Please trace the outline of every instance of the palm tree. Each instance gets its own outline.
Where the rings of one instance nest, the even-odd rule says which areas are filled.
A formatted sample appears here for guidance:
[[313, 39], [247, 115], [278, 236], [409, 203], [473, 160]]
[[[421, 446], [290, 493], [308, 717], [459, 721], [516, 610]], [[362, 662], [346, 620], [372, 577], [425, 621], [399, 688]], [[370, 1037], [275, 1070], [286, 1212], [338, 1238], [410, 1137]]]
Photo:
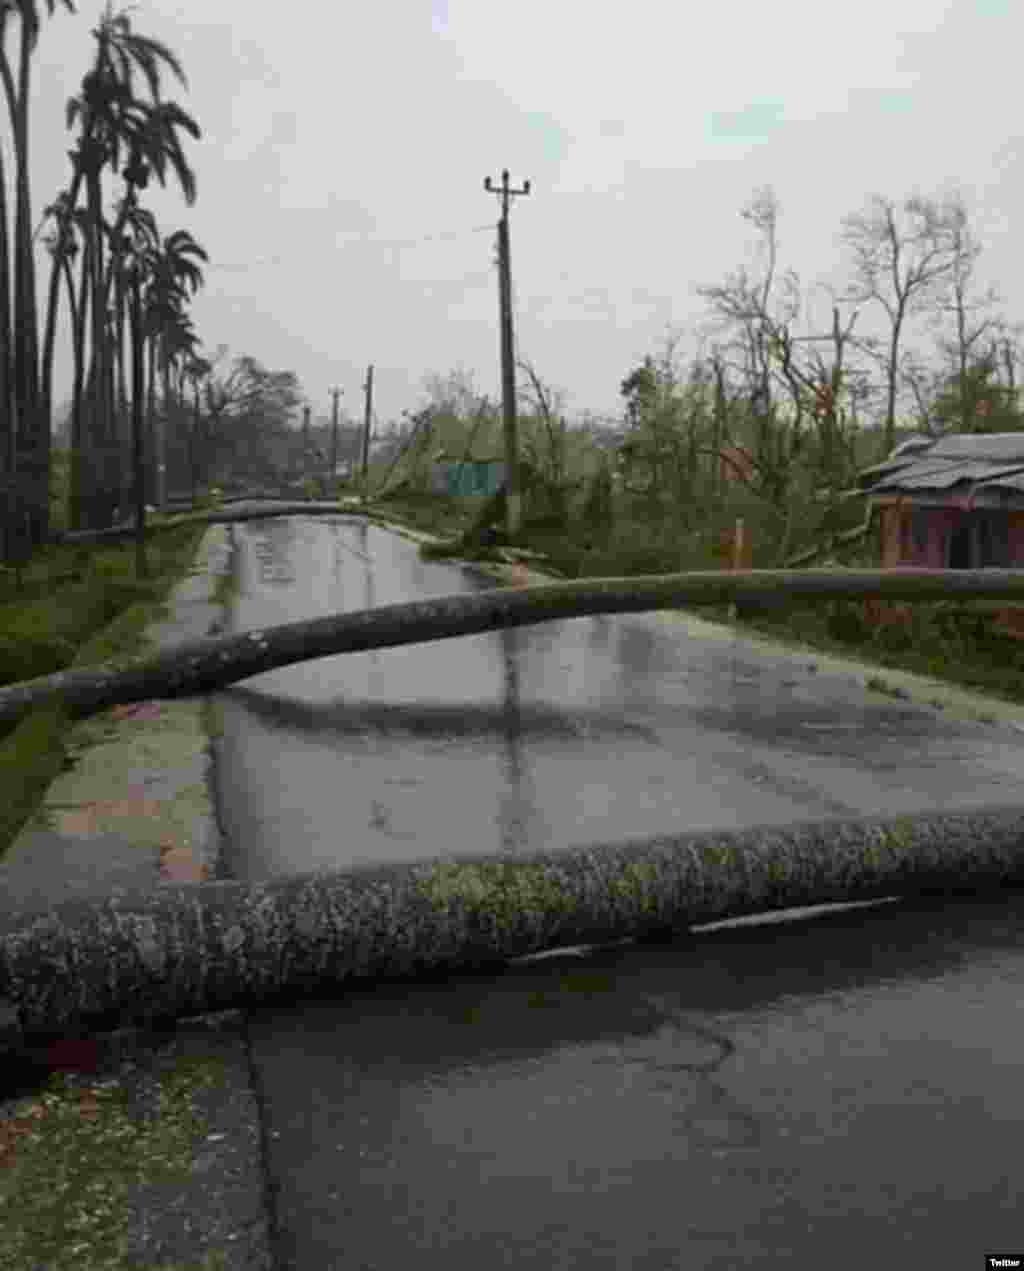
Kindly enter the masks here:
[[176, 337], [172, 333], [181, 325], [184, 303], [203, 283], [203, 273], [198, 261], [208, 261], [207, 254], [188, 231], [178, 230], [165, 238], [155, 256], [153, 276], [148, 291], [151, 347], [150, 364], [153, 369], [158, 349], [163, 381], [163, 419], [157, 443], [158, 455], [157, 471], [158, 475], [157, 501], [162, 511], [166, 509], [166, 433], [170, 418], [171, 399], [172, 343]]
[[[14, 303], [12, 316], [10, 285], [10, 247], [6, 198], [6, 174], [0, 157], [0, 413], [7, 431], [4, 463], [11, 486], [8, 504], [13, 510], [5, 532], [5, 557], [13, 553], [19, 487], [15, 487], [20, 455], [35, 451], [30, 494], [29, 542], [38, 543], [48, 535], [48, 485], [50, 418], [40, 418], [37, 315], [29, 169], [29, 113], [31, 66], [41, 27], [39, 7], [33, 0], [0, 0], [0, 73], [10, 121], [15, 160]], [[9, 21], [13, 15], [20, 19], [20, 45], [16, 80], [6, 47]], [[52, 17], [58, 0], [46, 0], [46, 12]], [[60, 0], [68, 12], [75, 13], [72, 0]]]
[[184, 365], [183, 373], [193, 390], [193, 421], [190, 435], [191, 443], [190, 448], [191, 496], [194, 505], [198, 480], [199, 440], [201, 419], [200, 398], [201, 388], [208, 383], [213, 371], [213, 362], [209, 359], [193, 354]]
[[76, 296], [73, 272], [73, 265], [81, 250], [81, 242], [84, 236], [84, 208], [68, 214], [65, 205], [66, 193], [60, 193], [55, 202], [47, 207], [44, 216], [53, 220], [53, 228], [43, 241], [56, 265], [51, 271], [43, 354], [43, 418], [49, 418], [52, 410], [50, 397], [51, 377], [46, 368], [52, 368], [55, 340], [55, 322], [58, 297], [54, 294], [59, 288], [62, 278], [65, 283], [71, 321], [73, 360], [73, 382], [70, 425], [70, 467], [68, 521], [70, 528], [79, 529], [81, 522], [80, 494], [82, 486], [81, 402], [83, 378], [84, 314]]
[[[82, 82], [81, 95], [68, 101], [67, 126], [80, 125], [79, 139], [72, 154], [72, 178], [63, 207], [67, 216], [85, 187], [88, 232], [85, 241], [89, 287], [90, 363], [86, 389], [93, 445], [110, 448], [114, 405], [114, 382], [111, 343], [105, 338], [108, 306], [117, 271], [116, 259], [126, 238], [123, 232], [128, 203], [123, 201], [117, 221], [105, 233], [102, 209], [102, 174], [105, 166], [121, 172], [129, 189], [144, 189], [152, 173], [165, 185], [168, 166], [174, 170], [189, 204], [195, 200], [195, 178], [184, 157], [178, 134], [181, 129], [198, 138], [199, 126], [177, 105], [160, 101], [160, 75], [168, 67], [184, 85], [185, 75], [175, 55], [164, 44], [132, 32], [128, 15], [112, 13], [109, 4], [98, 28], [92, 31], [97, 43], [94, 65]], [[89, 519], [97, 523], [110, 513], [111, 490], [99, 494]], [[134, 83], [139, 72], [147, 82], [152, 101], [143, 103], [135, 94]], [[53, 362], [46, 368], [47, 396]], [[55, 305], [60, 292], [51, 287]], [[104, 248], [111, 244], [109, 265]], [[108, 468], [107, 485], [113, 476]]]
[[[177, 440], [184, 430], [184, 367], [188, 359], [194, 355], [199, 346], [199, 341], [188, 313], [181, 307], [165, 326], [162, 335], [165, 364], [167, 399], [165, 405], [165, 437], [174, 436]], [[176, 421], [172, 432], [170, 426], [172, 420]]]
[[156, 231], [152, 217], [142, 218], [143, 209], [135, 208], [136, 218], [126, 217], [130, 230], [122, 245], [122, 256], [125, 266], [125, 293], [128, 297], [130, 316], [132, 384], [132, 439], [135, 517], [136, 577], [141, 580], [149, 576], [145, 553], [146, 475], [144, 435], [144, 366], [145, 312], [143, 300], [143, 287], [147, 274], [151, 272]]

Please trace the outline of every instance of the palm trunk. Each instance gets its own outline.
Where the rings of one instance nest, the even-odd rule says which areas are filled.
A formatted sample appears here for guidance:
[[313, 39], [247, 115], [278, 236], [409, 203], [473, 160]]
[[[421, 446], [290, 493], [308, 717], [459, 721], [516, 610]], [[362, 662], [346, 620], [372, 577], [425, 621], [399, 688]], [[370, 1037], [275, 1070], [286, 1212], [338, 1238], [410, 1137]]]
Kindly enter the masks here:
[[111, 503], [109, 485], [109, 421], [106, 417], [106, 377], [105, 373], [106, 335], [106, 316], [102, 305], [103, 281], [102, 193], [99, 169], [94, 166], [88, 171], [86, 180], [88, 196], [91, 267], [91, 353], [87, 392], [91, 427], [96, 449], [96, 483], [90, 499], [90, 528], [99, 528], [110, 523]]
[[120, 205], [117, 218], [112, 231], [110, 258], [101, 283], [104, 312], [109, 312], [111, 295], [113, 291], [113, 328], [107, 355], [107, 369], [109, 378], [108, 409], [116, 442], [118, 501], [122, 510], [126, 508], [132, 480], [131, 422], [128, 416], [124, 363], [125, 312], [126, 300], [123, 279], [123, 248], [124, 230], [130, 210], [136, 203], [134, 187], [129, 187]]
[[199, 448], [201, 415], [200, 410], [200, 390], [198, 380], [195, 380], [193, 384], [194, 399], [193, 404], [193, 423], [191, 435], [192, 440], [191, 451], [191, 498], [194, 506], [198, 482], [198, 452]]
[[[0, 71], [15, 148], [15, 220], [13, 236], [13, 260], [9, 255], [12, 246], [8, 236], [6, 198], [4, 205], [4, 265], [7, 287], [5, 301], [10, 308], [10, 269], [13, 265], [14, 280], [14, 309], [8, 312], [8, 327], [7, 368], [9, 379], [7, 398], [9, 437], [7, 462], [10, 497], [11, 550], [16, 557], [21, 555], [25, 528], [23, 514], [26, 492], [24, 475], [25, 437], [24, 402], [21, 385], [23, 337], [21, 331], [21, 300], [20, 281], [23, 275], [18, 214], [20, 204], [17, 189], [21, 168], [19, 161], [19, 143], [21, 138], [19, 105], [12, 72], [5, 52], [0, 48]], [[5, 35], [6, 21], [10, 11], [6, 10], [0, 18], [0, 30]], [[24, 23], [21, 34], [24, 41]]]
[[160, 452], [158, 458], [158, 475], [159, 479], [158, 504], [161, 514], [167, 514], [167, 455], [170, 425], [170, 403], [171, 399], [170, 376], [170, 363], [167, 338], [165, 333], [161, 339], [162, 379], [163, 404], [162, 421], [163, 425], [160, 438]]
[[134, 463], [133, 454], [133, 428], [128, 399], [126, 379], [126, 305], [127, 301], [122, 268], [119, 261], [114, 291], [114, 338], [113, 359], [115, 382], [116, 404], [115, 408], [120, 442], [122, 481], [121, 507], [123, 511], [127, 509], [132, 488]]
[[49, 514], [49, 449], [48, 442], [49, 420], [42, 417], [38, 388], [38, 320], [35, 286], [35, 265], [32, 235], [30, 194], [28, 111], [30, 95], [30, 72], [34, 43], [26, 37], [26, 24], [22, 17], [17, 104], [14, 121], [16, 164], [15, 253], [15, 379], [21, 417], [22, 443], [30, 460], [31, 477], [28, 490], [30, 506], [28, 526], [31, 545], [38, 545], [48, 538]]
[[52, 411], [52, 369], [54, 357], [56, 329], [58, 314], [60, 289], [63, 267], [66, 261], [65, 240], [63, 225], [58, 223], [57, 237], [48, 289], [40, 393], [47, 415]]
[[143, 437], [144, 431], [144, 375], [143, 362], [144, 340], [142, 307], [138, 277], [134, 276], [131, 290], [132, 384], [132, 425], [135, 525], [136, 579], [143, 580], [149, 576], [145, 550], [145, 480], [146, 472]]
[[74, 283], [70, 260], [66, 256], [62, 264], [68, 298], [72, 335], [73, 359], [73, 385], [71, 411], [68, 505], [67, 513], [69, 526], [80, 529], [80, 510], [77, 505], [76, 494], [81, 482], [81, 457], [80, 453], [81, 439], [80, 414], [82, 370], [81, 323], [81, 312], [74, 293]]
[[150, 478], [149, 487], [152, 503], [157, 501], [158, 481], [157, 466], [158, 462], [156, 402], [157, 361], [156, 334], [152, 332], [148, 338], [148, 357], [147, 412], [148, 416], [147, 433]]
[[88, 253], [83, 249], [82, 256], [79, 300], [76, 305], [72, 271], [70, 261], [65, 260], [65, 277], [69, 298], [69, 307], [72, 314], [74, 374], [72, 402], [70, 485], [69, 495], [69, 524], [73, 530], [82, 530], [85, 517], [87, 496], [91, 485], [89, 442], [85, 426], [84, 397], [85, 355], [85, 329], [88, 310]]
[[115, 492], [115, 500], [118, 508], [123, 510], [129, 479], [126, 463], [127, 458], [126, 447], [125, 421], [118, 409], [115, 378], [116, 340], [116, 325], [113, 313], [108, 313], [105, 326], [104, 387], [105, 412], [110, 422], [110, 434], [111, 444], [109, 464], [111, 487]]
[[0, 473], [10, 484], [3, 504], [8, 514], [4, 517], [3, 534], [3, 561], [12, 563], [15, 555], [17, 530], [15, 510], [14, 487], [17, 480], [17, 436], [13, 399], [10, 273], [10, 253], [5, 172], [2, 155], [0, 153], [0, 430]]
[[[52, 261], [49, 288], [49, 301], [47, 309], [41, 379], [41, 392], [47, 403], [47, 409], [52, 408], [52, 385], [57, 315], [59, 300], [59, 281], [63, 266], [62, 253], [57, 253]], [[58, 224], [58, 241], [63, 244], [66, 235], [70, 235], [74, 211], [80, 193], [83, 175], [81, 167], [75, 164], [71, 185], [66, 194], [66, 215]]]

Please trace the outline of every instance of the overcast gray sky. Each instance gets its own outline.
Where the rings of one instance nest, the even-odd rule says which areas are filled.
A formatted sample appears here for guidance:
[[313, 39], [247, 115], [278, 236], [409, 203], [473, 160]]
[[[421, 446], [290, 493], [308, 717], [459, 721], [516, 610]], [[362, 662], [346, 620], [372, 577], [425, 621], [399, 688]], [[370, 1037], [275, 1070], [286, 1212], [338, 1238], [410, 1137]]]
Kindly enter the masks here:
[[[493, 262], [498, 200], [481, 186], [507, 166], [515, 185], [529, 178], [533, 192], [512, 208], [512, 252], [519, 350], [577, 411], [620, 412], [619, 382], [645, 353], [658, 351], [668, 324], [690, 328], [705, 311], [694, 289], [751, 260], [751, 230], [738, 213], [757, 187], [771, 183], [781, 204], [781, 264], [797, 269], [807, 285], [837, 273], [839, 221], [875, 191], [895, 198], [961, 188], [985, 248], [983, 275], [1001, 286], [1010, 319], [1024, 318], [1024, 300], [1011, 230], [1024, 183], [1018, 65], [1024, 34], [1022, 0], [719, 0], [703, 5], [640, 0], [621, 6], [585, 0], [387, 0], [329, 5], [232, 0], [142, 0], [132, 12], [135, 29], [167, 42], [182, 58], [189, 92], [165, 90], [198, 118], [204, 139], [189, 145], [200, 192], [192, 209], [175, 190], [149, 198], [164, 233], [187, 227], [211, 253], [206, 285], [191, 310], [207, 351], [221, 344], [297, 374], [316, 414], [327, 412], [331, 385], [340, 385], [348, 410], [359, 411], [366, 363], [374, 362], [377, 414], [383, 421], [423, 402], [422, 377], [460, 365], [474, 373], [478, 390], [499, 394], [497, 278]], [[77, 17], [62, 12], [45, 23], [37, 63], [32, 121], [33, 215], [68, 181], [63, 108], [86, 68], [102, 0], [79, 0]], [[71, 389], [67, 338], [58, 352], [57, 400]]]

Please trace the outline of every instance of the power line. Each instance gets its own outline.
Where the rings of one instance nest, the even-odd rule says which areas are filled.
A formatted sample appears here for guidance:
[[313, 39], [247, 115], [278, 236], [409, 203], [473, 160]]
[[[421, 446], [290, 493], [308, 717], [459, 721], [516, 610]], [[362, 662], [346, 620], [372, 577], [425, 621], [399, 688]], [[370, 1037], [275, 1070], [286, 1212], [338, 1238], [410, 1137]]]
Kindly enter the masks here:
[[[413, 247], [429, 242], [453, 240], [470, 234], [493, 231], [493, 224], [437, 233], [409, 239], [373, 239], [353, 237], [340, 245], [341, 249], [351, 246], [380, 247], [387, 248], [392, 250]], [[238, 271], [266, 265], [278, 265], [286, 263], [281, 256], [271, 256], [247, 262], [212, 262], [206, 266], [207, 269], [234, 270]]]

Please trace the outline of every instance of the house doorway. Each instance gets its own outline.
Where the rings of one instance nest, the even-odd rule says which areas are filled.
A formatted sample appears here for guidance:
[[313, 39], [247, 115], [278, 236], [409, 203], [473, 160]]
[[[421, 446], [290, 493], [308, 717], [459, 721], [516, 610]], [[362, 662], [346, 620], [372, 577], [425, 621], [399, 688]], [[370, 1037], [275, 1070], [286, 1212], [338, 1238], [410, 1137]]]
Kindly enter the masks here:
[[966, 522], [954, 529], [950, 538], [948, 568], [953, 569], [969, 569], [971, 565], [971, 525]]

